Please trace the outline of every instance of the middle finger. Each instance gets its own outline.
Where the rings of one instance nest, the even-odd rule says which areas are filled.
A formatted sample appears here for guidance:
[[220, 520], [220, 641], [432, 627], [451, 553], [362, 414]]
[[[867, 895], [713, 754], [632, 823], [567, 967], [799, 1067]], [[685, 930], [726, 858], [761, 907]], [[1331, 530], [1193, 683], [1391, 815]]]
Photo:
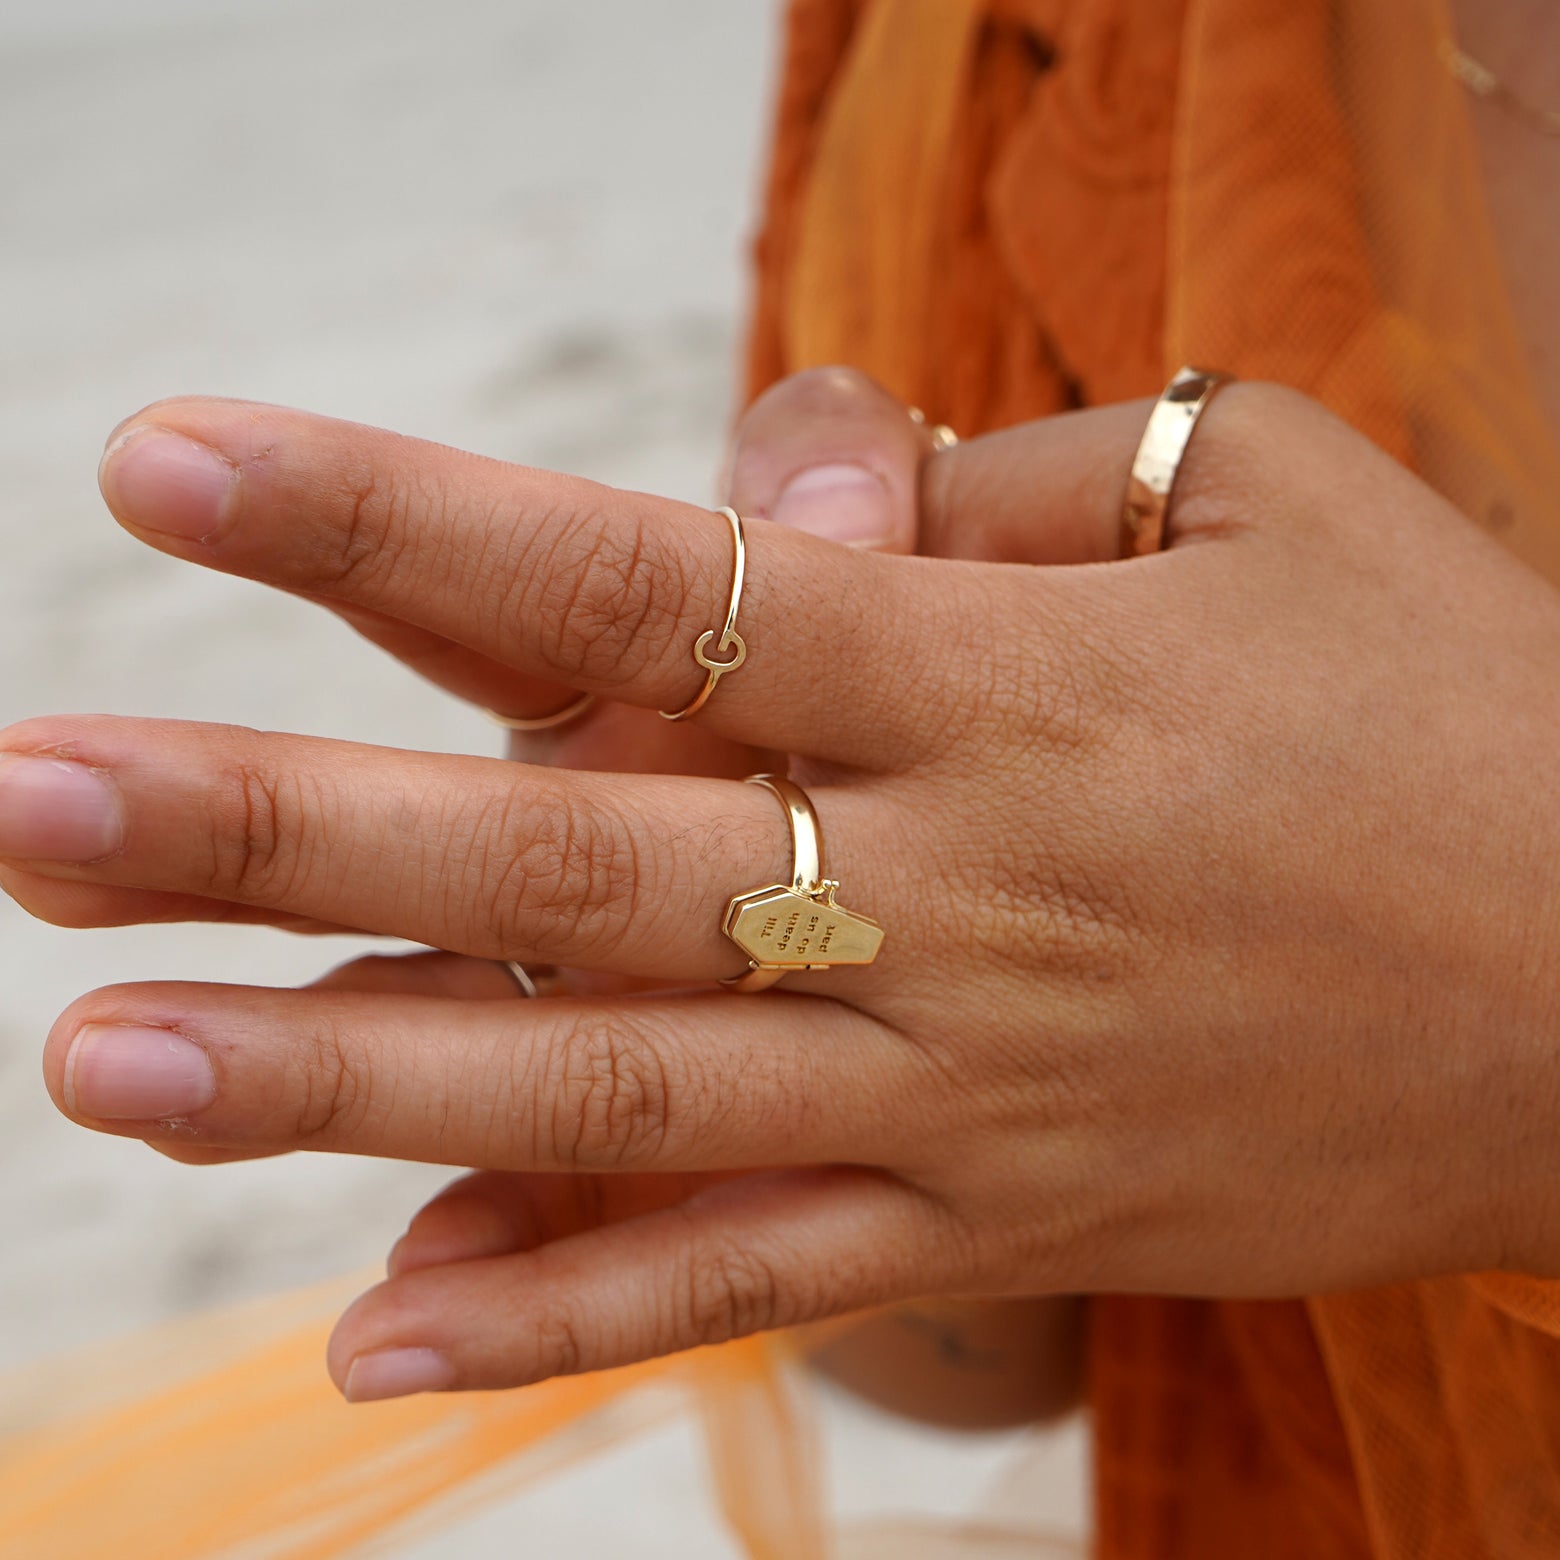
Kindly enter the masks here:
[[[0, 733], [0, 857], [29, 874], [220, 900], [377, 932], [480, 957], [538, 961], [672, 980], [707, 980], [740, 972], [744, 962], [720, 930], [727, 902], [746, 890], [791, 879], [786, 816], [764, 789], [716, 779], [571, 773], [482, 758], [405, 752], [334, 741], [185, 723], [82, 717], [39, 719]], [[867, 916], [893, 842], [883, 840], [884, 814], [859, 789], [816, 790], [829, 836], [826, 864]]]

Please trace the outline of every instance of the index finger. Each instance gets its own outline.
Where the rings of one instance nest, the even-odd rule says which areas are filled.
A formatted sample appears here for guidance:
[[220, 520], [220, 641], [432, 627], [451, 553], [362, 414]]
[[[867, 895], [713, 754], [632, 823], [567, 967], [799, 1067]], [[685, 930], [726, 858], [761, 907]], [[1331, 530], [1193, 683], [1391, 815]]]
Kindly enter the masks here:
[[[663, 711], [686, 707], [706, 681], [693, 650], [706, 629], [719, 637], [732, 595], [735, 564], [732, 533], [724, 517], [689, 505], [510, 464], [346, 422], [253, 403], [192, 399], [158, 403], [121, 428], [106, 454], [100, 482], [115, 517], [150, 544], [193, 562], [396, 617], [534, 676]], [[894, 671], [927, 649], [914, 642], [920, 619], [909, 600], [923, 583], [877, 558], [756, 520], [746, 527], [746, 567], [736, 626], [747, 647], [744, 662], [722, 678], [699, 720], [727, 735], [762, 746], [871, 767], [891, 764], [918, 744], [916, 713]]]

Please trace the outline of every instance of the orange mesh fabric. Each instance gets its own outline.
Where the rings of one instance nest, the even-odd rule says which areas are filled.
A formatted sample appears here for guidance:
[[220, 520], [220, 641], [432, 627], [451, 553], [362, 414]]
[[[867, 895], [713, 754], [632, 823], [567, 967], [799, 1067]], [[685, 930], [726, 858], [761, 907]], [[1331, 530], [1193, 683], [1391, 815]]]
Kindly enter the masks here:
[[717, 1505], [752, 1560], [823, 1560], [826, 1551], [811, 1426], [783, 1385], [782, 1368], [791, 1351], [785, 1336], [759, 1337], [628, 1368], [547, 1382], [516, 1392], [428, 1395], [354, 1407], [341, 1401], [323, 1369], [326, 1338], [343, 1304], [369, 1280], [361, 1278], [183, 1321], [0, 1381], [0, 1555], [28, 1560], [321, 1560], [383, 1552], [382, 1540], [436, 1533], [477, 1506], [526, 1488], [698, 1404], [708, 1437]]
[[[1560, 583], [1560, 461], [1530, 385], [1485, 210], [1464, 101], [1436, 52], [1450, 28], [1439, 0], [1003, 0], [949, 7], [934, 30], [910, 0], [795, 0], [790, 11], [793, 60], [826, 34], [832, 77], [783, 102], [776, 147], [788, 179], [770, 193], [750, 387], [818, 362], [850, 362], [968, 434], [1069, 404], [1155, 394], [1181, 362], [1200, 362], [1306, 389], [1418, 470], [1528, 561]], [[1527, 1560], [1560, 1554], [1560, 1284], [1488, 1274], [1310, 1301], [1255, 1304], [1107, 1297], [1095, 1303], [1091, 1367], [1099, 1554], [1106, 1560], [1212, 1560], [1224, 1556]], [[944, 150], [934, 177], [924, 135], [901, 122], [909, 100], [930, 103]], [[937, 211], [906, 210], [907, 190]]]

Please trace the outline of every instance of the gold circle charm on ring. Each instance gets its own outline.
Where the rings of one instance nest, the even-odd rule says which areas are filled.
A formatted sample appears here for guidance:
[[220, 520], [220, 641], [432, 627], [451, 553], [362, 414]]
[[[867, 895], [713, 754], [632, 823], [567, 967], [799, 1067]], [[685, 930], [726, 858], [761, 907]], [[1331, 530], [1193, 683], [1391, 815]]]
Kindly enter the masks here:
[[776, 796], [786, 811], [792, 838], [793, 869], [790, 884], [775, 883], [735, 896], [729, 903], [721, 929], [750, 960], [746, 973], [723, 980], [722, 984], [741, 993], [761, 992], [790, 972], [873, 963], [886, 934], [877, 922], [836, 904], [839, 882], [822, 877], [822, 829], [811, 801], [800, 787], [779, 775], [753, 775], [745, 783], [763, 786]]
[[1200, 416], [1215, 394], [1233, 379], [1229, 374], [1187, 366], [1180, 369], [1155, 403], [1131, 467], [1122, 520], [1121, 556], [1137, 557], [1160, 551], [1165, 544], [1167, 516], [1171, 494], [1184, 455]]
[[[733, 508], [725, 507], [718, 511], [731, 526], [734, 552], [733, 576], [726, 619], [717, 641], [717, 630], [709, 629], [700, 635], [693, 648], [693, 658], [707, 672], [704, 686], [691, 702], [678, 711], [659, 711], [664, 720], [680, 721], [695, 715], [708, 700], [722, 676], [741, 667], [747, 657], [747, 646], [735, 627], [745, 575], [745, 539], [742, 519]], [[711, 659], [707, 650], [712, 641], [716, 641], [717, 652], [730, 658], [723, 661]]]

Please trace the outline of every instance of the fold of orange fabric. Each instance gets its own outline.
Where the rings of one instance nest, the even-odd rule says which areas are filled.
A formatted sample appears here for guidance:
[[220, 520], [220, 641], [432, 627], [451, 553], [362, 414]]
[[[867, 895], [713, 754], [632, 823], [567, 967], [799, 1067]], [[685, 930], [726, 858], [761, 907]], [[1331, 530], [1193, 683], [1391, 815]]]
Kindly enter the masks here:
[[[788, 312], [786, 353], [796, 361], [867, 361], [886, 385], [914, 405], [926, 390], [923, 336], [907, 323], [925, 317], [932, 299], [935, 257], [944, 250], [938, 217], [943, 204], [954, 121], [962, 100], [984, 0], [898, 0], [867, 9], [826, 104], [802, 207], [798, 238], [792, 260], [795, 289], [809, 304]], [[894, 310], [872, 307], [877, 298], [894, 298]]]

